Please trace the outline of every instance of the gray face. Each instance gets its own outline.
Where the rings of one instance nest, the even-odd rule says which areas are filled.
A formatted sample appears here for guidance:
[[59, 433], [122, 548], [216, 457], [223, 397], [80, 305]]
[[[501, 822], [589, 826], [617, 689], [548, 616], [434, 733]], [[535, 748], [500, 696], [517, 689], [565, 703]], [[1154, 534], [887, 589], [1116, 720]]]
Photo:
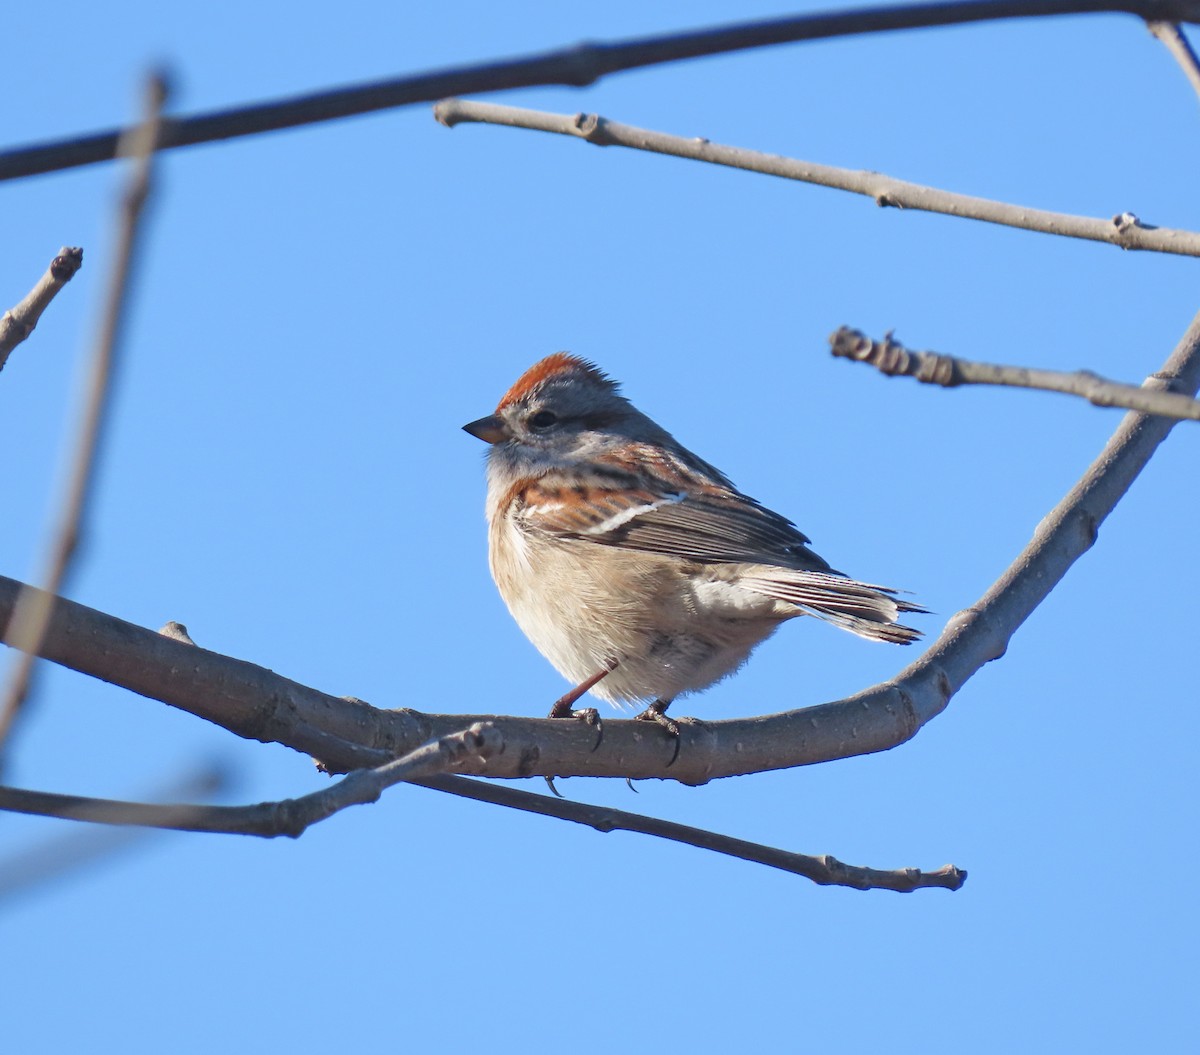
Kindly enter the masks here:
[[634, 441], [669, 442], [667, 434], [614, 391], [611, 384], [578, 374], [546, 380], [521, 398], [499, 408], [497, 413], [465, 427], [468, 431], [492, 444], [490, 459], [494, 465], [522, 473], [537, 472], [566, 463], [585, 463]]

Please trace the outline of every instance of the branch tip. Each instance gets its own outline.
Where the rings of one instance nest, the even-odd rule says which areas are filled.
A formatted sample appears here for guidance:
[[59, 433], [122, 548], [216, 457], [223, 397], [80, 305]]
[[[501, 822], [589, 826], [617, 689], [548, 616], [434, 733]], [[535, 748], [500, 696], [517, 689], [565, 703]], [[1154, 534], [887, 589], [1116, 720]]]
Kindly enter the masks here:
[[874, 341], [857, 330], [843, 326], [829, 338], [833, 356], [873, 365], [887, 376], [911, 376], [920, 382], [947, 387], [966, 385], [989, 385], [1053, 391], [1080, 397], [1099, 407], [1114, 407], [1183, 420], [1200, 420], [1200, 402], [1181, 391], [1161, 390], [1148, 384], [1138, 386], [1110, 381], [1089, 370], [1064, 372], [974, 361], [929, 351], [910, 351], [897, 342], [889, 330], [882, 341]]
[[860, 331], [843, 326], [829, 337], [833, 357], [846, 358], [873, 366], [887, 376], [912, 376], [921, 382], [946, 387], [953, 387], [960, 383], [957, 373], [955, 359], [932, 352], [911, 352], [893, 338], [893, 330], [886, 333], [882, 341], [874, 341]]
[[50, 264], [50, 274], [57, 282], [64, 283], [69, 281], [78, 271], [82, 267], [83, 257], [83, 249], [79, 247], [63, 247]]
[[82, 266], [83, 250], [78, 247], [62, 247], [52, 260], [47, 270], [30, 291], [20, 302], [0, 316], [0, 369], [2, 369], [14, 349], [31, 335], [42, 315], [57, 294]]

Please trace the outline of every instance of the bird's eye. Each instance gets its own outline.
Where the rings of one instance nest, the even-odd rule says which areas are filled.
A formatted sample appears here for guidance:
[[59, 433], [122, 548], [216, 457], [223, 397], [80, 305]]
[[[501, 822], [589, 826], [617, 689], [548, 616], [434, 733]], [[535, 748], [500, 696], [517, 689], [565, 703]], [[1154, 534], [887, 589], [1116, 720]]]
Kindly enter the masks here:
[[535, 429], [545, 429], [555, 425], [558, 421], [557, 415], [548, 410], [542, 410], [531, 416], [528, 420], [528, 424]]

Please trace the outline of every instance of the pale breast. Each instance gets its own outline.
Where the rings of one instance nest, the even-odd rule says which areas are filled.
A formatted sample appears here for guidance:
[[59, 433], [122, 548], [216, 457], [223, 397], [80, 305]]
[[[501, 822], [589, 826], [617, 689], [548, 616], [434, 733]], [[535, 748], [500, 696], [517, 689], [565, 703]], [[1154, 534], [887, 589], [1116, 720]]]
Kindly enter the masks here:
[[576, 685], [616, 660], [619, 666], [592, 690], [609, 701], [669, 698], [705, 687], [741, 666], [754, 646], [772, 632], [779, 623], [775, 603], [719, 581], [709, 582], [697, 568], [686, 569], [679, 561], [530, 532], [502, 517], [491, 523], [490, 558], [493, 576], [510, 612], [528, 638], [566, 679]]

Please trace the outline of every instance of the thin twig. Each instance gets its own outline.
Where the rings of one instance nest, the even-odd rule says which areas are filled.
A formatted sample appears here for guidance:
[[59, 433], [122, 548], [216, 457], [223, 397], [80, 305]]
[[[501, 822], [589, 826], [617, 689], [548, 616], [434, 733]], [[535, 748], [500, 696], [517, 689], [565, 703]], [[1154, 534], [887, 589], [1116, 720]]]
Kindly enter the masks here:
[[878, 206], [931, 212], [1049, 234], [1107, 243], [1128, 250], [1147, 250], [1180, 255], [1200, 256], [1200, 232], [1149, 226], [1127, 211], [1108, 220], [1053, 212], [965, 195], [901, 180], [870, 171], [852, 170], [712, 143], [705, 138], [687, 138], [621, 124], [595, 114], [566, 115], [460, 99], [444, 99], [434, 106], [434, 116], [448, 128], [460, 123], [484, 123], [542, 131], [578, 138], [598, 146], [618, 146], [708, 163], [851, 192], [872, 198]]
[[134, 159], [121, 202], [118, 224], [117, 248], [91, 358], [84, 406], [58, 522], [47, 549], [42, 583], [45, 591], [25, 591], [19, 600], [8, 629], [21, 653], [15, 661], [0, 701], [0, 751], [29, 690], [36, 653], [48, 626], [51, 610], [50, 598], [59, 592], [66, 579], [79, 539], [109, 401], [110, 383], [119, 349], [123, 310], [138, 243], [142, 211], [151, 186], [152, 165], [166, 93], [165, 80], [155, 75], [146, 86], [144, 119], [121, 145], [121, 151]]
[[[0, 902], [19, 894], [43, 889], [55, 881], [77, 873], [82, 869], [113, 858], [118, 852], [142, 843], [153, 834], [153, 830], [129, 826], [122, 827], [104, 826], [82, 830], [76, 825], [72, 830], [60, 833], [42, 843], [28, 846], [5, 856], [0, 862]], [[169, 784], [157, 789], [149, 796], [152, 801], [169, 801], [173, 799], [210, 799], [229, 790], [234, 781], [230, 768], [218, 763], [204, 765], [174, 777]]]
[[1200, 401], [1185, 395], [1111, 381], [1087, 370], [1068, 372], [978, 362], [929, 351], [911, 351], [893, 339], [889, 332], [882, 341], [875, 341], [857, 330], [843, 326], [830, 337], [831, 355], [871, 365], [887, 376], [910, 376], [923, 383], [952, 387], [963, 385], [992, 385], [1036, 389], [1075, 395], [1101, 407], [1116, 407], [1183, 420], [1200, 420]]
[[[786, 43], [876, 32], [973, 23], [990, 20], [1104, 12], [1124, 12], [1148, 21], [1200, 22], [1200, 0], [948, 0], [941, 2], [866, 8], [739, 23], [690, 31], [601, 43], [587, 43], [546, 53], [395, 78], [170, 120], [164, 127], [160, 148], [173, 148], [298, 126], [458, 95], [538, 85], [588, 86], [607, 74], [688, 59]], [[104, 161], [114, 157], [121, 131], [108, 131], [0, 152], [0, 181]]]
[[83, 249], [76, 247], [62, 247], [46, 271], [33, 288], [18, 304], [0, 316], [0, 370], [4, 367], [14, 348], [30, 336], [44, 311], [59, 291], [74, 275], [82, 265]]
[[927, 873], [914, 868], [883, 870], [846, 864], [829, 855], [812, 856], [779, 849], [668, 821], [606, 807], [600, 807], [532, 793], [462, 777], [442, 776], [413, 782], [443, 792], [582, 824], [604, 833], [621, 830], [674, 841], [772, 867], [805, 877], [818, 884], [844, 886], [860, 889], [886, 889], [904, 893], [923, 888], [960, 889], [968, 873], [951, 864]]
[[486, 759], [503, 748], [503, 740], [496, 728], [486, 723], [474, 723], [466, 729], [426, 743], [410, 753], [372, 769], [357, 769], [324, 789], [298, 798], [234, 807], [190, 804], [164, 805], [73, 796], [0, 786], [0, 810], [98, 823], [197, 832], [252, 835], [267, 838], [282, 836], [298, 838], [307, 828], [351, 806], [376, 802], [387, 788], [404, 781], [431, 776], [460, 764], [468, 755]]
[[1200, 59], [1176, 23], [1161, 21], [1152, 21], [1147, 24], [1150, 32], [1166, 46], [1181, 68], [1196, 93], [1200, 97]]

